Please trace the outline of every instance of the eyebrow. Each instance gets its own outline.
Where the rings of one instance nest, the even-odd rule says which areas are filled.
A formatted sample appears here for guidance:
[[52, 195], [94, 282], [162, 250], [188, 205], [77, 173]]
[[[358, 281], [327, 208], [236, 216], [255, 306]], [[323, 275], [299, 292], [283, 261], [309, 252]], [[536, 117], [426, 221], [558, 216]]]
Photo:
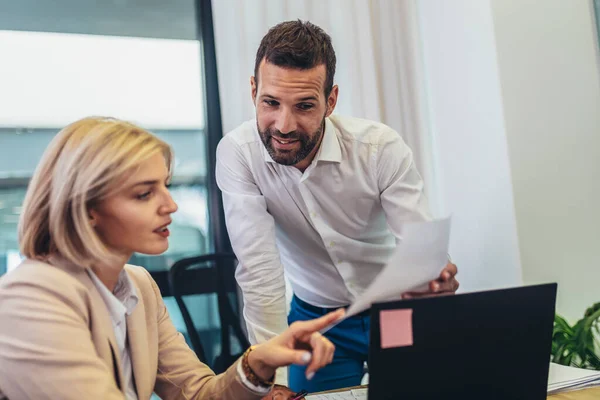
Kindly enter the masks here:
[[[304, 97], [297, 100], [298, 102], [309, 101], [318, 101], [318, 98], [315, 96], [306, 96], [308, 97]], [[261, 95], [261, 98], [267, 98], [279, 101], [280, 100], [276, 97], [268, 94], [265, 94]]]
[[146, 180], [148, 181], [143, 181], [135, 183], [136, 184], [131, 185], [131, 188], [134, 188], [138, 186], [145, 185], [154, 185], [159, 183], [161, 181], [157, 180]]
[[298, 100], [301, 101], [307, 101], [311, 100], [314, 101], [318, 101], [318, 98], [315, 96], [307, 96], [309, 97], [305, 97]]

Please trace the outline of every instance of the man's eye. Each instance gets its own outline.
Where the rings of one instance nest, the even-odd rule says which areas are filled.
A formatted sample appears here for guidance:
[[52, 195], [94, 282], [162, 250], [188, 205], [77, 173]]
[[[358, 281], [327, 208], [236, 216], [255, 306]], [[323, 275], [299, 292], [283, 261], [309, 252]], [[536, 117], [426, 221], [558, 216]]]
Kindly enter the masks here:
[[310, 110], [310, 109], [314, 108], [314, 105], [310, 103], [302, 103], [297, 106], [300, 109], [304, 111]]
[[278, 105], [279, 103], [277, 101], [273, 100], [267, 100], [269, 99], [265, 100], [264, 99], [264, 103], [268, 105], [269, 106], [273, 107]]

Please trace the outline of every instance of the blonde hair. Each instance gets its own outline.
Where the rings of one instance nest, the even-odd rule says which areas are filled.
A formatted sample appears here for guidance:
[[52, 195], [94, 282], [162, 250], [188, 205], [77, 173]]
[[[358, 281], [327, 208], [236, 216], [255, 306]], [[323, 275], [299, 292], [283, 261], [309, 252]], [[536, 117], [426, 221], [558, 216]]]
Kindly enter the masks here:
[[163, 153], [170, 174], [173, 154], [170, 146], [146, 130], [127, 122], [111, 118], [89, 117], [75, 122], [62, 129], [53, 139], [44, 153], [30, 182], [24, 201], [18, 229], [20, 251], [25, 257], [44, 260], [53, 255], [59, 255], [74, 264], [87, 268], [96, 263], [116, 260], [116, 255], [109, 251], [93, 228], [89, 215], [90, 208], [118, 190], [121, 183], [142, 163], [158, 153]]

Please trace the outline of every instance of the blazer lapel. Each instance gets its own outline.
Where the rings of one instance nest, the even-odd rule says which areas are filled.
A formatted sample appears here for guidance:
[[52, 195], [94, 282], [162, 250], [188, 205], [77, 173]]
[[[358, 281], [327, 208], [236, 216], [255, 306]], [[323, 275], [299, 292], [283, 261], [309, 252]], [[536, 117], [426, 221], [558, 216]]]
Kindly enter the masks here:
[[113, 364], [114, 377], [117, 385], [120, 390], [124, 391], [123, 383], [122, 380], [120, 372], [120, 358], [116, 352], [115, 349], [114, 345], [110, 343], [110, 339], [109, 341], [109, 345], [111, 353]]
[[148, 342], [148, 335], [145, 314], [145, 309], [140, 290], [136, 282], [132, 279], [136, 288], [139, 300], [133, 311], [127, 318], [127, 333], [133, 372], [138, 396], [139, 399], [146, 399], [150, 397], [154, 388], [154, 382], [151, 381], [152, 374], [148, 369], [150, 364]]

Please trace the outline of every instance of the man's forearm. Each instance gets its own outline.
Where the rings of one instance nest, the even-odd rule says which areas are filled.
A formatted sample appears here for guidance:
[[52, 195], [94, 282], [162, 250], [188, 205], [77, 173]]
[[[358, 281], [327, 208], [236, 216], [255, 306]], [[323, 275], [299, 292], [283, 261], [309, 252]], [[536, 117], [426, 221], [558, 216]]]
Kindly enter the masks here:
[[[282, 297], [273, 301], [266, 307], [266, 312], [264, 306], [251, 305], [245, 298], [244, 317], [246, 322], [249, 340], [253, 344], [264, 343], [273, 337], [282, 333], [288, 327], [286, 310], [285, 293]], [[277, 370], [275, 381], [276, 384], [287, 386], [287, 367], [282, 367]]]
[[266, 306], [263, 302], [259, 302], [249, 296], [244, 296], [244, 317], [247, 325], [249, 338], [250, 342], [254, 344], [262, 343], [283, 332], [288, 327], [286, 310], [285, 293], [279, 298], [274, 300]]

